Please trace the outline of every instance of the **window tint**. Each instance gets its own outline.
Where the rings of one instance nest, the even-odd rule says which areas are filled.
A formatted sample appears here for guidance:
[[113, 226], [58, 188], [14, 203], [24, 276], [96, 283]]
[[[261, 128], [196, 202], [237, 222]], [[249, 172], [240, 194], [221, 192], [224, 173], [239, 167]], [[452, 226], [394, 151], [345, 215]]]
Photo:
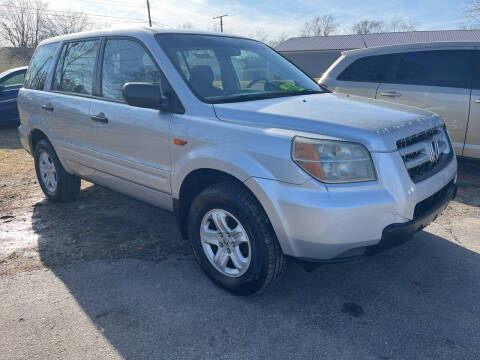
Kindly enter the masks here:
[[130, 82], [146, 82], [160, 85], [161, 81], [161, 72], [142, 45], [134, 41], [128, 40], [107, 40], [105, 48], [102, 72], [102, 96], [110, 99], [119, 100], [123, 100], [122, 93], [122, 88], [125, 83]]
[[397, 54], [389, 54], [387, 55], [381, 55], [364, 57], [355, 61], [344, 70], [337, 78], [337, 80], [347, 81], [368, 82], [385, 82], [390, 71], [392, 70]]
[[472, 51], [466, 50], [443, 50], [441, 51], [422, 51], [407, 53], [405, 55], [399, 64], [396, 77], [396, 82], [404, 84], [433, 86], [470, 88], [471, 71]]
[[88, 95], [92, 95], [93, 78], [96, 55], [99, 47], [99, 40], [84, 41], [68, 43], [63, 47], [57, 66], [53, 83], [52, 89], [55, 90]]
[[26, 73], [22, 72], [20, 73], [19, 73], [10, 77], [3, 82], [0, 83], [0, 86], [9, 87], [18, 87], [23, 85], [25, 74]]
[[27, 88], [39, 90], [43, 90], [44, 86], [49, 70], [51, 64], [55, 55], [58, 45], [56, 42], [55, 44], [51, 44], [45, 45], [38, 47], [31, 61], [27, 72], [25, 76], [25, 81], [24, 86]]

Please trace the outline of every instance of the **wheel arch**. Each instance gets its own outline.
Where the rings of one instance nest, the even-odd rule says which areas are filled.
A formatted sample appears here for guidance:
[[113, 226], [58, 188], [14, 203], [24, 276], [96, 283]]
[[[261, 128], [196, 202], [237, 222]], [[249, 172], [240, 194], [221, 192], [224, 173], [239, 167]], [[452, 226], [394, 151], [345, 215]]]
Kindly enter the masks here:
[[37, 128], [35, 128], [30, 131], [29, 136], [29, 143], [30, 149], [33, 155], [36, 146], [40, 140], [45, 139], [49, 141], [50, 142], [49, 138], [48, 137], [45, 133], [45, 132]]
[[[197, 195], [206, 188], [212, 185], [224, 182], [231, 182], [239, 185], [253, 196], [265, 212], [265, 210], [260, 201], [247, 185], [242, 180], [235, 176], [224, 171], [212, 168], [199, 168], [192, 171], [185, 176], [180, 186], [178, 197], [173, 199], [173, 206], [177, 221], [182, 236], [185, 240], [189, 237], [188, 230], [188, 216], [191, 205]], [[268, 219], [268, 214], [265, 213]]]

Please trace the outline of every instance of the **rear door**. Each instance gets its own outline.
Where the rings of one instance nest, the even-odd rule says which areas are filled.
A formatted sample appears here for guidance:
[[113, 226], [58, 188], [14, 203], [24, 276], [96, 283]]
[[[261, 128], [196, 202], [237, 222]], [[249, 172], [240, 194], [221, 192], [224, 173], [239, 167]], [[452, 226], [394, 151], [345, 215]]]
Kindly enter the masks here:
[[388, 54], [384, 55], [376, 55], [363, 57], [354, 61], [348, 66], [337, 76], [335, 88], [330, 88], [330, 90], [337, 92], [344, 93], [372, 98], [375, 98], [378, 86], [388, 77], [394, 66], [396, 58], [395, 54]]
[[390, 83], [382, 83], [377, 90], [377, 98], [388, 101], [418, 107], [437, 113], [443, 117], [452, 138], [457, 155], [462, 155], [463, 151], [470, 107], [471, 73], [474, 50], [452, 49], [450, 50], [429, 50], [403, 53]]
[[472, 87], [471, 101], [469, 118], [465, 140], [463, 155], [469, 157], [480, 158], [480, 51], [476, 51], [474, 65], [474, 79]]
[[99, 65], [98, 90], [98, 95], [93, 103], [90, 121], [93, 125], [88, 133], [88, 143], [95, 152], [98, 159], [96, 167], [99, 171], [114, 177], [111, 181], [115, 182], [123, 180], [166, 194], [171, 194], [170, 183], [170, 140], [169, 136], [170, 124], [172, 117], [172, 113], [157, 110], [130, 106], [125, 103], [122, 94], [123, 85], [128, 82], [144, 82], [156, 84], [162, 88], [162, 92], [170, 99], [174, 96], [158, 65], [144, 45], [138, 40], [131, 38], [114, 38], [105, 38]]
[[25, 73], [25, 69], [20, 71], [14, 72], [8, 75], [0, 81], [0, 124], [13, 122], [18, 120], [17, 97], [19, 89], [23, 86], [24, 79]]
[[68, 168], [78, 173], [80, 172], [80, 165], [93, 166], [88, 147], [89, 135], [89, 129], [92, 125], [90, 118], [90, 109], [92, 102], [95, 66], [100, 44], [100, 39], [94, 37], [93, 39], [77, 40], [64, 43], [58, 58], [51, 85], [50, 99], [43, 106], [44, 112], [49, 113], [48, 124], [56, 139], [56, 149], [63, 160], [69, 161]]

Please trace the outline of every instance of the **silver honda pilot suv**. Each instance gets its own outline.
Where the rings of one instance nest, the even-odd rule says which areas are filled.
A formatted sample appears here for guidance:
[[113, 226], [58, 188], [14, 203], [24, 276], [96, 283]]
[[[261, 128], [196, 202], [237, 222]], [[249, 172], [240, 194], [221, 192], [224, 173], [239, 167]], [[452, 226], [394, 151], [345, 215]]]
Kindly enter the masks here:
[[37, 176], [43, 192], [51, 201], [73, 201], [80, 191], [80, 179], [85, 179], [176, 213], [182, 235], [190, 240], [196, 259], [207, 275], [218, 285], [234, 293], [244, 295], [256, 293], [281, 273], [287, 258], [306, 264], [342, 261], [375, 253], [406, 241], [435, 218], [455, 195], [457, 166], [450, 139], [441, 116], [411, 107], [327, 92], [279, 54], [260, 42], [231, 35], [140, 28], [124, 30], [107, 30], [68, 35], [43, 41], [36, 50], [18, 98], [21, 125], [19, 131], [22, 144], [34, 157]]

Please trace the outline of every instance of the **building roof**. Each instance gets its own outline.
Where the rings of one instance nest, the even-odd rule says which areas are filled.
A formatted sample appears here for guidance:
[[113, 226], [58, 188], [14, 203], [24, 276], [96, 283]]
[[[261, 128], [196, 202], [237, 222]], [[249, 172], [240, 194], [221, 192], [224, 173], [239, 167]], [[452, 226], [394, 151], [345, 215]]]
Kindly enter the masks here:
[[424, 31], [402, 32], [379, 33], [362, 35], [358, 34], [348, 35], [339, 35], [312, 37], [300, 37], [290, 38], [276, 47], [276, 50], [282, 52], [307, 51], [338, 50], [346, 50], [375, 47], [421, 43], [427, 43], [441, 41], [467, 41], [480, 42], [480, 30], [442, 30], [438, 31]]

